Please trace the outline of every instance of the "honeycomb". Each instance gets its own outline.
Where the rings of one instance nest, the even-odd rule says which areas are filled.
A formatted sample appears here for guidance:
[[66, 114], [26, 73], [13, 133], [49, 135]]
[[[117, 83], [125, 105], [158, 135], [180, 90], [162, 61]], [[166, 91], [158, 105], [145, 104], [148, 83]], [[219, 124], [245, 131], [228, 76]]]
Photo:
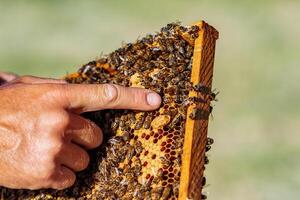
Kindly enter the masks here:
[[[201, 27], [197, 25], [189, 26], [182, 26], [178, 23], [170, 23], [161, 29], [158, 33], [146, 36], [133, 43], [129, 43], [109, 54], [82, 66], [77, 73], [71, 74], [65, 78], [68, 82], [77, 84], [84, 83], [94, 84], [111, 83], [131, 87], [147, 88], [159, 93], [162, 98], [162, 104], [158, 110], [145, 112], [128, 110], [107, 110], [88, 113], [83, 115], [92, 120], [102, 128], [104, 136], [104, 143], [98, 148], [90, 152], [91, 162], [87, 170], [78, 173], [75, 185], [69, 189], [58, 191], [48, 189], [35, 191], [23, 190], [15, 190], [4, 188], [0, 189], [1, 199], [62, 199], [96, 199], [120, 199], [125, 200], [133, 199], [161, 200], [172, 199], [179, 199], [182, 160], [186, 123], [187, 119], [196, 120], [203, 119], [207, 120], [212, 109], [209, 102], [215, 100], [216, 94], [210, 88], [200, 83], [196, 84], [191, 82], [191, 73], [193, 64], [194, 44], [199, 35]], [[213, 139], [204, 137], [205, 152], [210, 151]], [[198, 186], [199, 190], [206, 184], [206, 177], [198, 177], [202, 184]], [[208, 112], [198, 109], [202, 104], [209, 105]], [[205, 155], [203, 164], [208, 164], [208, 159]], [[188, 116], [187, 112], [189, 107], [194, 107]], [[200, 199], [206, 199], [206, 195], [201, 194]], [[198, 95], [190, 96], [191, 91]]]

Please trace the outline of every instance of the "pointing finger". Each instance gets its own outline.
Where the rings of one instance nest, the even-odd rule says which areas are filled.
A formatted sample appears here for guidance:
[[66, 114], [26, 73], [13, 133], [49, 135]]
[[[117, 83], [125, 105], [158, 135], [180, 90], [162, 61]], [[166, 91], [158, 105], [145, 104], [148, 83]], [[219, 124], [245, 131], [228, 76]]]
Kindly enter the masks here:
[[67, 84], [63, 86], [63, 93], [65, 97], [63, 102], [68, 109], [76, 111], [80, 113], [83, 112], [99, 110], [108, 109], [121, 109], [148, 110], [153, 110], [159, 107], [161, 102], [161, 98], [158, 94], [146, 89], [125, 87], [117, 85], [109, 84], [95, 84], [91, 85], [87, 84]]

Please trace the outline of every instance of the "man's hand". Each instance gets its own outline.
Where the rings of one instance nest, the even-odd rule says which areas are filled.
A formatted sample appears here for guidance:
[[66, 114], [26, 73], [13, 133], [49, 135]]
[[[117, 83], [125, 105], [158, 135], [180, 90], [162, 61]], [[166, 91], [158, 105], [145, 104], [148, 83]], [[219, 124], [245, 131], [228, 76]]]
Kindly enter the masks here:
[[44, 188], [63, 189], [72, 186], [76, 178], [75, 172], [83, 170], [88, 166], [89, 160], [89, 156], [85, 149], [95, 148], [102, 143], [102, 130], [92, 122], [80, 116], [83, 112], [106, 109], [125, 109], [152, 110], [159, 107], [161, 100], [159, 95], [148, 90], [133, 88], [127, 88], [115, 85], [105, 84], [101, 85], [75, 84], [68, 84], [61, 80], [46, 79], [31, 77], [21, 77], [10, 82], [0, 87], [0, 163], [0, 185], [11, 188], [20, 189], [39, 189]]

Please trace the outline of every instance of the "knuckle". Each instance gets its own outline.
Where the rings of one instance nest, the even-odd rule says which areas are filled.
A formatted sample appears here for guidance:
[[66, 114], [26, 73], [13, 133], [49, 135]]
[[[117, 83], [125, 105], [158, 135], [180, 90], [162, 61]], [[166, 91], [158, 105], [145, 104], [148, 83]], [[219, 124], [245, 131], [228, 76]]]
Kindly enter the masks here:
[[70, 120], [69, 114], [67, 112], [63, 111], [57, 113], [57, 118], [58, 122], [57, 123], [63, 128], [64, 128], [69, 124]]
[[118, 86], [111, 84], [103, 84], [101, 89], [104, 97], [107, 102], [116, 102], [119, 98], [119, 96], [120, 90]]
[[53, 128], [58, 129], [65, 129], [67, 125], [68, 125], [70, 120], [69, 117], [68, 113], [64, 111], [56, 110], [58, 111], [50, 112], [49, 112], [43, 115], [41, 121], [42, 119], [42, 123], [44, 122], [46, 123]]

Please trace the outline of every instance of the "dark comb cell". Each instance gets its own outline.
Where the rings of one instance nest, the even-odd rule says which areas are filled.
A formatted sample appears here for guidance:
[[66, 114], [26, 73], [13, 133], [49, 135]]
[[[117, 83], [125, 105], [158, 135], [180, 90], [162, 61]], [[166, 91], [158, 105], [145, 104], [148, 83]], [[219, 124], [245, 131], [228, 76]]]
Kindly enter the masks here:
[[172, 139], [168, 139], [167, 142], [168, 144], [172, 143], [173, 140]]

